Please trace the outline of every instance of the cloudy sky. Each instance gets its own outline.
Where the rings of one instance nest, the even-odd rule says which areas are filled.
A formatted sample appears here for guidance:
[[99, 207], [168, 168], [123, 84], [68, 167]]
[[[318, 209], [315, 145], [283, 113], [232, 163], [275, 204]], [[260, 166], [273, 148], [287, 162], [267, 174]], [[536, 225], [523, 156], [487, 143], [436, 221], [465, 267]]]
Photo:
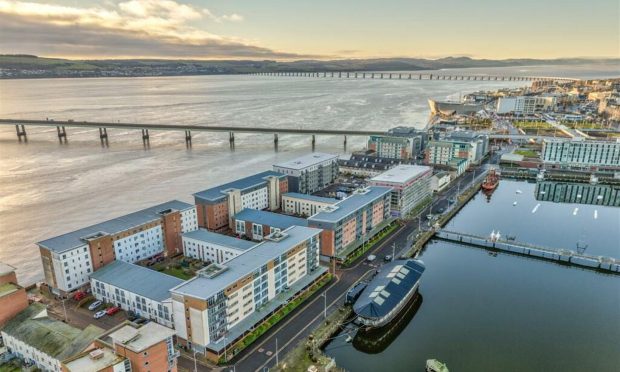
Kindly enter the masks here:
[[620, 0], [387, 0], [69, 0], [0, 0], [0, 54], [35, 54], [41, 56], [76, 58], [122, 58], [145, 57], [213, 59], [217, 58], [270, 59], [400, 57], [421, 57], [466, 56], [484, 58], [620, 57]]

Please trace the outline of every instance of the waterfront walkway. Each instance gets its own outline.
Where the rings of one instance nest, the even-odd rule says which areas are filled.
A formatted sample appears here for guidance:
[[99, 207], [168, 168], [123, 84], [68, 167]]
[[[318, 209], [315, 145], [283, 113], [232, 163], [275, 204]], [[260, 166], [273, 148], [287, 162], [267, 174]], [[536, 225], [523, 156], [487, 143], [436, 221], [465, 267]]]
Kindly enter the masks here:
[[441, 229], [438, 229], [435, 234], [437, 238], [458, 243], [471, 245], [491, 250], [497, 250], [544, 259], [577, 266], [619, 274], [620, 274], [620, 260], [609, 257], [588, 255], [565, 249], [554, 249], [521, 242], [504, 240], [500, 239], [494, 240], [487, 237]]

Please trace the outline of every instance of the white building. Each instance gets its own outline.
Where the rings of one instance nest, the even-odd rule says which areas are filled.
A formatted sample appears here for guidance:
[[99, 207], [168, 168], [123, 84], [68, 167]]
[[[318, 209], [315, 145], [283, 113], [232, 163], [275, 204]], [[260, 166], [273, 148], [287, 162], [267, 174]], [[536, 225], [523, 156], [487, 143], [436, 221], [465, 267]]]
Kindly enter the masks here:
[[430, 186], [432, 192], [438, 192], [442, 190], [449, 184], [451, 180], [451, 176], [449, 172], [442, 171], [435, 174], [431, 177], [431, 181]]
[[372, 186], [382, 186], [392, 188], [390, 207], [392, 216], [405, 217], [418, 205], [431, 196], [430, 182], [432, 175], [432, 168], [427, 166], [411, 165], [399, 165], [373, 178], [368, 182]]
[[310, 216], [315, 214], [329, 206], [336, 204], [338, 200], [334, 198], [329, 198], [291, 192], [282, 195], [282, 203], [284, 213], [306, 216]]
[[93, 273], [91, 277], [91, 289], [94, 297], [106, 303], [111, 303], [127, 311], [131, 311], [140, 316], [154, 321], [167, 327], [173, 327], [171, 296], [169, 290], [185, 282], [175, 277], [144, 267], [120, 261], [116, 261]]
[[297, 192], [304, 194], [310, 194], [318, 191], [332, 184], [338, 175], [338, 155], [315, 152], [286, 162], [273, 165], [273, 171], [288, 175], [288, 191]]
[[[201, 271], [198, 276], [172, 289], [172, 294], [175, 328], [178, 340], [205, 354], [209, 359], [216, 360], [224, 353], [224, 349], [241, 338], [258, 324], [273, 311], [301, 291], [308, 287], [325, 273], [326, 269], [319, 267], [319, 240], [320, 230], [298, 226], [294, 226], [284, 231], [272, 234], [260, 243], [224, 264], [212, 264]], [[286, 294], [276, 302], [272, 301], [277, 295]]]
[[208, 262], [212, 262], [220, 264], [225, 262], [235, 257], [256, 245], [256, 243], [249, 241], [211, 232], [205, 229], [200, 229], [187, 233], [183, 234], [183, 241], [184, 255], [193, 258]]
[[575, 138], [568, 140], [544, 140], [541, 155], [543, 162], [547, 165], [554, 167], [588, 168], [595, 167], [600, 167], [614, 169], [620, 169], [620, 139], [615, 141], [591, 141], [580, 138]]
[[510, 96], [506, 97], [500, 97], [498, 100], [496, 110], [497, 114], [507, 114], [511, 113], [513, 114], [528, 115], [543, 111], [550, 111], [555, 107], [557, 98], [554, 96]]

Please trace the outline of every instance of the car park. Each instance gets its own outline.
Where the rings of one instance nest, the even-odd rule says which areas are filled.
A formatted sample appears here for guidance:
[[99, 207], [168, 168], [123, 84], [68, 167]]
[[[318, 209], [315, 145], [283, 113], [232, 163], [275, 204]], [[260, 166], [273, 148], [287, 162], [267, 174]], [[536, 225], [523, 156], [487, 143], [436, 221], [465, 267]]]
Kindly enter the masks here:
[[94, 311], [95, 310], [102, 305], [103, 302], [99, 300], [98, 300], [96, 301], [95, 301], [88, 306], [88, 310]]
[[106, 311], [105, 310], [101, 310], [99, 311], [94, 314], [94, 318], [97, 319], [99, 319], [105, 316], [106, 315]]
[[113, 315], [120, 311], [120, 308], [116, 306], [115, 306], [108, 308], [106, 311], [107, 315]]
[[74, 293], [72, 297], [75, 301], [79, 301], [86, 297], [88, 295], [84, 292], [82, 291], [78, 291]]

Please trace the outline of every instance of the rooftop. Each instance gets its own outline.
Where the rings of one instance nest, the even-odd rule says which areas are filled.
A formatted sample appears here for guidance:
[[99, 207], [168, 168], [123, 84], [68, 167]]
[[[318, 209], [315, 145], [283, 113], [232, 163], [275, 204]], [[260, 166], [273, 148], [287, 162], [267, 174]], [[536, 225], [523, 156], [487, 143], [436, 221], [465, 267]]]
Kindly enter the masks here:
[[175, 200], [151, 207], [129, 214], [68, 233], [51, 238], [37, 243], [40, 246], [55, 252], [60, 253], [86, 244], [86, 239], [93, 236], [100, 235], [113, 235], [142, 225], [159, 219], [170, 210], [185, 210], [194, 206], [191, 204]]
[[306, 219], [265, 211], [246, 208], [235, 214], [234, 219], [244, 221], [258, 223], [281, 229], [286, 229], [292, 226], [308, 226], [308, 222]]
[[174, 330], [158, 324], [154, 322], [150, 322], [140, 326], [138, 326], [131, 323], [126, 323], [119, 328], [111, 332], [108, 336], [117, 344], [121, 344], [125, 347], [135, 352], [140, 352], [154, 345], [167, 339], [175, 334]]
[[299, 193], [291, 192], [281, 195], [284, 197], [289, 197], [299, 199], [308, 200], [316, 202], [320, 202], [325, 203], [334, 204], [338, 202], [338, 199], [332, 198], [322, 197], [318, 196]]
[[316, 152], [315, 152], [294, 159], [289, 161], [277, 164], [274, 164], [274, 167], [280, 168], [284, 168], [297, 170], [301, 170], [306, 168], [326, 161], [338, 159], [338, 155]]
[[4, 326], [3, 331], [30, 346], [58, 360], [64, 360], [82, 351], [99, 336], [104, 332], [101, 328], [91, 325], [87, 326], [84, 330], [80, 330], [62, 322], [48, 317], [45, 305], [38, 303], [34, 303], [18, 314]]
[[6, 283], [1, 285], [0, 286], [0, 297], [2, 297], [10, 294], [20, 289], [21, 287], [15, 284], [11, 283]]
[[171, 297], [168, 290], [184, 282], [177, 278], [145, 267], [117, 260], [94, 272], [91, 276], [91, 278], [131, 292], [150, 299], [160, 302]]
[[118, 355], [110, 348], [106, 347], [102, 347], [82, 353], [68, 361], [65, 361], [64, 364], [70, 372], [98, 372], [122, 362], [124, 358]]
[[205, 300], [223, 290], [228, 286], [237, 281], [250, 274], [263, 265], [285, 253], [294, 247], [310, 238], [319, 234], [321, 230], [299, 226], [293, 226], [281, 233], [285, 238], [278, 241], [265, 240], [254, 247], [227, 262], [223, 266], [227, 268], [219, 272], [219, 274], [209, 278], [200, 275], [190, 280], [171, 290], [171, 292]]
[[286, 177], [282, 174], [274, 171], [265, 171], [221, 185], [195, 193], [193, 197], [206, 201], [215, 201], [226, 198], [225, 191], [232, 189], [238, 189], [243, 190], [261, 185], [265, 183], [267, 177]]
[[347, 198], [342, 200], [334, 205], [333, 208], [328, 208], [312, 216], [307, 220], [311, 221], [319, 221], [332, 222], [334, 223], [351, 214], [368, 204], [387, 194], [391, 193], [392, 188], [388, 187], [370, 186], [361, 192], [357, 191]]
[[0, 262], [0, 276], [2, 276], [10, 273], [15, 271], [16, 270], [13, 266]]
[[366, 318], [381, 318], [388, 314], [407, 294], [415, 285], [419, 280], [425, 268], [421, 261], [411, 260], [396, 260], [382, 266], [381, 270], [363, 291], [353, 307], [354, 312], [359, 316]]
[[245, 250], [254, 247], [256, 243], [241, 239], [229, 236], [208, 231], [208, 230], [200, 228], [200, 229], [194, 231], [188, 232], [183, 234], [183, 237], [189, 238], [226, 247], [234, 248], [240, 250]]
[[401, 184], [405, 183], [426, 173], [432, 172], [432, 168], [427, 166], [413, 165], [399, 165], [384, 172], [377, 176], [374, 177], [369, 181], [374, 182], [397, 183]]

